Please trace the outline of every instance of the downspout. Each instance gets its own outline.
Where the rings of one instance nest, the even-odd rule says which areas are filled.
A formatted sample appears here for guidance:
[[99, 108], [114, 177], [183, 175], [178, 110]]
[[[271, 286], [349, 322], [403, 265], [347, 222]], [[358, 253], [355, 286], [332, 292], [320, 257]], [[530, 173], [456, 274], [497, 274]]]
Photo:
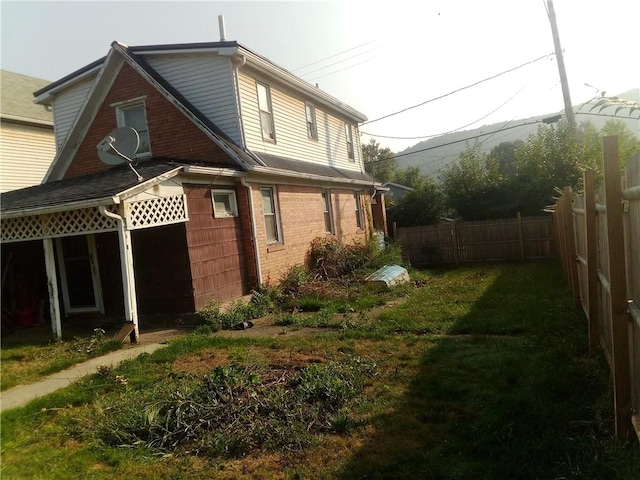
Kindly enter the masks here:
[[120, 251], [121, 269], [125, 307], [125, 320], [132, 323], [134, 327], [132, 334], [132, 343], [137, 343], [139, 336], [139, 327], [135, 286], [135, 280], [133, 268], [133, 259], [131, 239], [130, 233], [125, 226], [125, 219], [121, 215], [108, 211], [104, 205], [100, 205], [98, 208], [101, 214], [105, 216], [116, 220], [118, 224], [118, 232]]
[[247, 182], [245, 177], [241, 177], [240, 181], [243, 186], [247, 188], [248, 195], [249, 199], [249, 206], [251, 221], [252, 237], [254, 253], [256, 265], [256, 271], [258, 283], [260, 286], [262, 283], [262, 276], [260, 258], [258, 247], [257, 231], [256, 226], [254, 211], [254, 205], [253, 200], [252, 189], [251, 185]]

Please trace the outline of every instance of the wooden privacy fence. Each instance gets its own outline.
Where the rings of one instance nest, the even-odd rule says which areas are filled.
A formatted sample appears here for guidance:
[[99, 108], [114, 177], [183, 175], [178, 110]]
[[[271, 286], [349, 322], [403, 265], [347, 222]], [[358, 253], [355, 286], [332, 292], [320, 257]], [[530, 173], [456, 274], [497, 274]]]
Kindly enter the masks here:
[[621, 179], [617, 136], [603, 138], [604, 182], [596, 195], [593, 171], [584, 172], [584, 194], [575, 196], [567, 186], [555, 206], [554, 219], [557, 229], [559, 251], [562, 264], [571, 286], [575, 301], [581, 305], [588, 319], [589, 344], [591, 353], [600, 345], [603, 349], [612, 372], [614, 395], [615, 423], [616, 435], [623, 439], [632, 438], [633, 430], [640, 439], [640, 202], [640, 153], [628, 160], [626, 167], [626, 179]]
[[394, 236], [401, 246], [403, 253], [414, 266], [421, 267], [451, 263], [487, 262], [513, 260], [533, 260], [556, 258], [553, 220], [552, 216], [521, 217], [518, 213], [517, 218], [496, 220], [461, 222], [450, 222], [427, 226], [394, 228]]

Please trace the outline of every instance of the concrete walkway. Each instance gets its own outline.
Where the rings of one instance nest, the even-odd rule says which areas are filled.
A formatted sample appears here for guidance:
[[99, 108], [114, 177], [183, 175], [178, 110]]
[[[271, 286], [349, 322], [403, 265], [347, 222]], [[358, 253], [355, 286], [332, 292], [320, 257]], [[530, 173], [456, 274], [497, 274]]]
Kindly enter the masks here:
[[151, 353], [167, 344], [151, 343], [116, 351], [87, 361], [51, 375], [40, 381], [32, 384], [16, 386], [0, 393], [0, 412], [13, 408], [22, 407], [32, 400], [51, 393], [67, 386], [84, 376], [96, 373], [99, 366], [104, 365], [114, 367], [123, 361], [134, 358], [143, 353]]

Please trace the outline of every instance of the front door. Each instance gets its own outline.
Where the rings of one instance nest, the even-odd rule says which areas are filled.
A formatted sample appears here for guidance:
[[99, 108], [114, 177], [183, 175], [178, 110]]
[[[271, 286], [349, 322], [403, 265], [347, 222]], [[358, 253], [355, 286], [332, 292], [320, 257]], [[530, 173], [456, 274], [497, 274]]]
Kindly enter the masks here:
[[75, 313], [104, 312], [98, 264], [95, 243], [95, 239], [93, 235], [75, 236], [57, 239], [56, 244], [60, 268], [65, 309], [66, 313]]

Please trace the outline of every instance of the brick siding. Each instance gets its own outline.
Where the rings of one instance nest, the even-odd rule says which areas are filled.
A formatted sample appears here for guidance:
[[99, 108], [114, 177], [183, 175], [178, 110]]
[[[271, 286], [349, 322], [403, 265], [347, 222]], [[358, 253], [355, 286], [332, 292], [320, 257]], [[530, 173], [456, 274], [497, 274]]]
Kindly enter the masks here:
[[367, 219], [371, 215], [366, 213], [369, 203], [365, 201], [367, 194], [361, 193], [364, 229], [357, 229], [353, 194], [353, 190], [331, 189], [331, 196], [335, 233], [334, 235], [328, 234], [325, 228], [321, 188], [286, 185], [276, 185], [276, 192], [282, 230], [283, 243], [267, 245], [260, 190], [261, 184], [252, 184], [256, 219], [257, 237], [263, 283], [276, 284], [291, 266], [298, 264], [305, 264], [310, 244], [315, 238], [335, 236], [347, 243], [363, 242], [367, 241], [369, 229]]

